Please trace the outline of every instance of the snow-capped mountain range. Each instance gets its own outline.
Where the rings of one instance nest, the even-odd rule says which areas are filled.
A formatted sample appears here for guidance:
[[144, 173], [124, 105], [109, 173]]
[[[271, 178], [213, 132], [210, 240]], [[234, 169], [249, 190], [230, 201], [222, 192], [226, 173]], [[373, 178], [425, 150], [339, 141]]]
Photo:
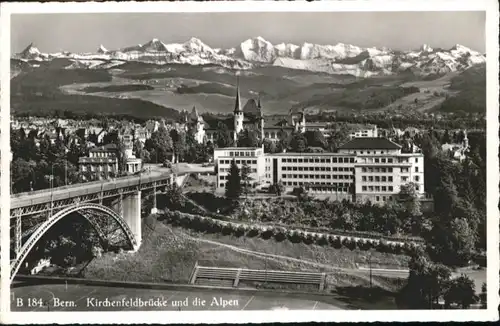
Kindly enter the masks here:
[[95, 53], [72, 53], [68, 52], [50, 53], [42, 53], [32, 44], [13, 57], [23, 61], [48, 61], [58, 58], [65, 58], [74, 62], [68, 68], [89, 68], [93, 69], [117, 67], [128, 61], [136, 61], [155, 64], [180, 63], [195, 65], [213, 64], [232, 69], [250, 69], [257, 66], [269, 65], [334, 74], [350, 74], [361, 77], [394, 74], [409, 71], [418, 75], [440, 74], [467, 69], [469, 67], [486, 61], [485, 55], [458, 44], [450, 49], [434, 49], [424, 44], [417, 50], [399, 51], [383, 48], [364, 48], [348, 44], [322, 45], [307, 43], [300, 45], [282, 43], [275, 45], [259, 36], [248, 40], [231, 49], [214, 49], [194, 37], [186, 42], [166, 44], [158, 39], [154, 39], [146, 43], [110, 51], [101, 44]]

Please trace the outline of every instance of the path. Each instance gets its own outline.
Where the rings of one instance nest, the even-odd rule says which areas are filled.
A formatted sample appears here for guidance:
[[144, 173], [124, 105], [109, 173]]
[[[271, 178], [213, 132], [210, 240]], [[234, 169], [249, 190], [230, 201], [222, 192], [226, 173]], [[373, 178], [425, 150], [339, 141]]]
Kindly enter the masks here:
[[[332, 274], [336, 272], [344, 272], [349, 274], [353, 274], [365, 280], [369, 280], [368, 271], [358, 269], [335, 267], [329, 264], [325, 264], [303, 259], [280, 255], [264, 253], [238, 247], [215, 241], [193, 237], [183, 232], [181, 232], [184, 236], [193, 241], [224, 247], [237, 252], [260, 258], [269, 258], [275, 261], [280, 260], [285, 260], [312, 266], [312, 267], [328, 269], [329, 270], [334, 270], [326, 273], [328, 274]], [[376, 270], [372, 269], [372, 274], [379, 276], [394, 276], [398, 274], [398, 270]], [[383, 288], [383, 285], [375, 280], [371, 280], [373, 284]], [[399, 276], [405, 277], [408, 272], [402, 271]]]

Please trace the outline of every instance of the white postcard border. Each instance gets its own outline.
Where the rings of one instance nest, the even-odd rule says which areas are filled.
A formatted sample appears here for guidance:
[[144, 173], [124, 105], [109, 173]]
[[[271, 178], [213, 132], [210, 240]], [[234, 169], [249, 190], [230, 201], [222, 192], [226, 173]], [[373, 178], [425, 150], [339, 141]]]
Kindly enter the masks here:
[[[227, 2], [176, 2], [162, 3], [158, 2], [124, 3], [113, 2], [103, 3], [2, 3], [0, 32], [1, 38], [0, 64], [1, 82], [1, 153], [9, 152], [10, 112], [9, 86], [10, 82], [10, 15], [17, 13], [52, 13], [151, 12], [204, 12], [279, 11], [294, 12], [307, 11], [311, 12], [324, 11], [463, 11], [486, 10], [487, 64], [487, 164], [490, 168], [487, 180], [487, 198], [488, 234], [487, 241], [488, 261], [487, 278], [488, 290], [487, 294], [488, 310], [419, 311], [415, 310], [373, 311], [312, 311], [308, 310], [270, 311], [251, 311], [127, 312], [50, 312], [30, 313], [10, 312], [9, 261], [9, 229], [10, 198], [8, 192], [1, 191], [1, 267], [1, 310], [0, 321], [6, 323], [228, 323], [296, 322], [377, 321], [489, 321], [498, 320], [499, 260], [499, 221], [498, 204], [499, 198], [498, 121], [498, 3], [494, 0], [427, 0], [421, 1], [385, 0], [355, 1], [284, 2], [245, 1]], [[1, 189], [10, 189], [9, 172], [9, 158], [5, 155], [1, 155]]]

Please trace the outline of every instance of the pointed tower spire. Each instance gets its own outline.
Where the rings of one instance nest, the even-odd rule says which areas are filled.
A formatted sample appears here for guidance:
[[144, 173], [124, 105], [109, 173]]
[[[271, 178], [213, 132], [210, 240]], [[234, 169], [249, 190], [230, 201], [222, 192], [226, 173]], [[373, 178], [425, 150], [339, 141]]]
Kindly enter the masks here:
[[239, 86], [239, 74], [237, 74], [237, 91], [235, 104], [234, 113], [241, 112], [242, 112], [241, 105], [240, 95]]
[[258, 99], [257, 108], [261, 109], [261, 100], [260, 95], [259, 93]]

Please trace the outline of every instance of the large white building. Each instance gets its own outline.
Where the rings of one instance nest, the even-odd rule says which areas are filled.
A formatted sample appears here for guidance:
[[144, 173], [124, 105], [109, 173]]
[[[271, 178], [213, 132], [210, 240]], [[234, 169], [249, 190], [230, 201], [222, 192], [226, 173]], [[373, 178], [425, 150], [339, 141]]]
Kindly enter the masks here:
[[263, 147], [252, 148], [248, 147], [230, 147], [226, 148], [222, 148], [214, 149], [214, 162], [216, 163], [217, 173], [217, 189], [224, 189], [227, 181], [227, 177], [229, 173], [231, 162], [234, 160], [240, 170], [243, 165], [246, 164], [250, 167], [250, 177], [252, 181], [251, 184], [260, 184], [265, 183], [265, 171], [266, 171], [264, 150]]
[[214, 159], [216, 164], [218, 190], [223, 191], [231, 162], [234, 158], [239, 167], [244, 160], [249, 160], [252, 170], [252, 177], [258, 185], [268, 185], [282, 183], [285, 187], [286, 191], [290, 191], [297, 187], [303, 187], [312, 195], [340, 200], [344, 199], [361, 202], [369, 201], [381, 204], [397, 199], [401, 186], [410, 182], [415, 183], [417, 192], [424, 198], [424, 158], [422, 153], [401, 153], [401, 146], [385, 138], [362, 137], [353, 139], [340, 147], [337, 153], [288, 153], [264, 154], [263, 148], [222, 148], [214, 150]]

